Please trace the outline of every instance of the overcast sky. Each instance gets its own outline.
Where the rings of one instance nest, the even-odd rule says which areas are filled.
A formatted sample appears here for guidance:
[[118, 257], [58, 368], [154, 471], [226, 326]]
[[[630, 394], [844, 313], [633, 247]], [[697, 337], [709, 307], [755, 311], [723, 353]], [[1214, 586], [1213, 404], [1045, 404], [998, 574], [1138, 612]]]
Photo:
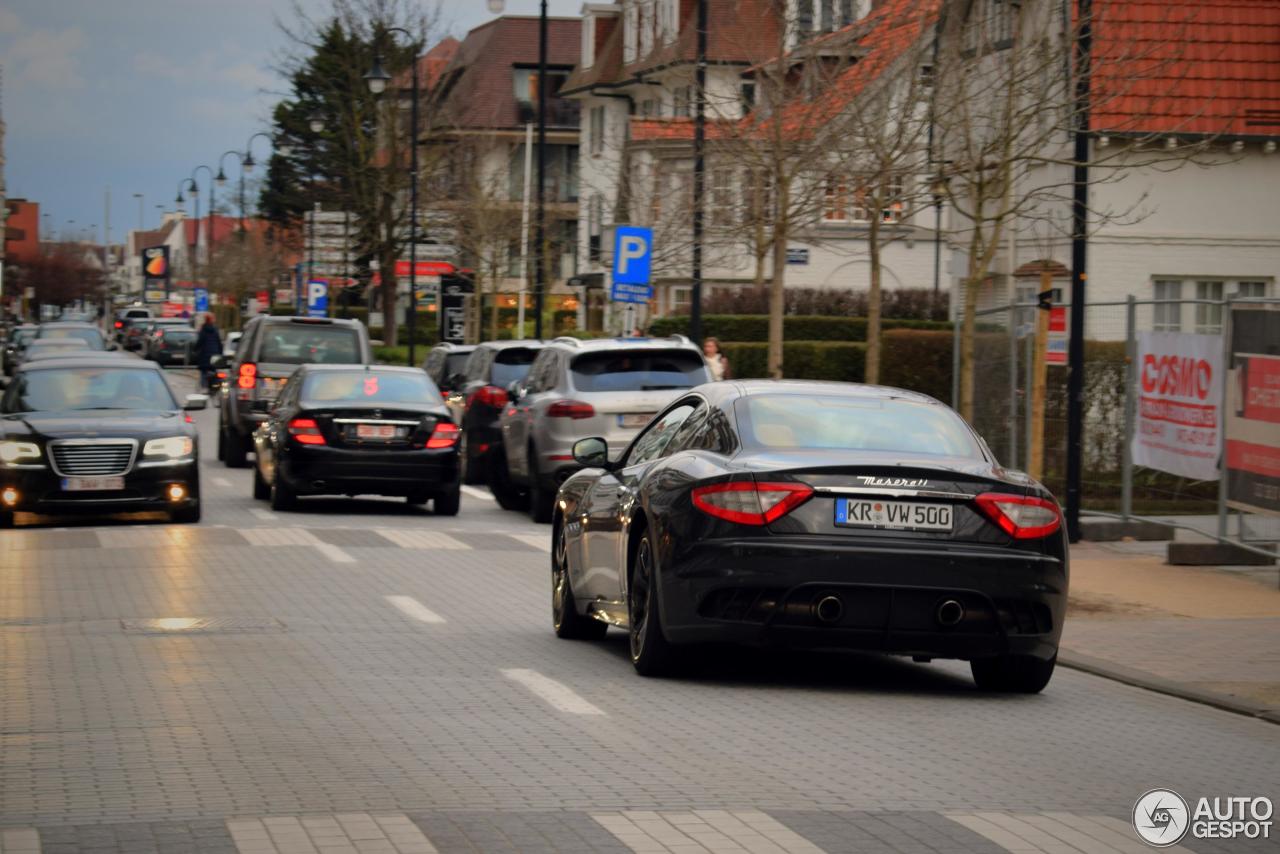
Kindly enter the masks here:
[[[100, 241], [104, 222], [104, 192], [110, 186], [112, 238], [117, 241], [138, 224], [138, 193], [143, 193], [145, 227], [155, 227], [160, 215], [157, 203], [173, 209], [178, 183], [202, 162], [216, 170], [221, 152], [242, 147], [253, 132], [267, 129], [267, 119], [283, 85], [269, 70], [282, 39], [273, 21], [290, 10], [287, 0], [0, 0], [0, 63], [3, 67], [3, 117], [7, 125], [5, 177], [9, 196], [39, 201], [47, 224], [57, 233], [96, 225]], [[485, 0], [442, 0], [442, 13], [450, 32], [459, 36], [490, 17]], [[582, 0], [550, 0], [551, 15], [575, 15], [581, 10]], [[538, 0], [507, 0], [508, 14], [537, 14]], [[326, 0], [303, 0], [309, 8], [324, 9]], [[256, 157], [265, 155], [265, 140], [256, 141]]]

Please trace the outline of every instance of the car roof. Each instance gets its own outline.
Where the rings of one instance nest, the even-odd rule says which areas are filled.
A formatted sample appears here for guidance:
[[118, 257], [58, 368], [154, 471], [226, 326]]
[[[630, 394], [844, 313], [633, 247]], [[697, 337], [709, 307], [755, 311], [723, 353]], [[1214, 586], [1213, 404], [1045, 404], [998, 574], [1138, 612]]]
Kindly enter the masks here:
[[280, 324], [290, 324], [324, 326], [339, 326], [351, 328], [357, 328], [363, 326], [357, 319], [331, 318], [320, 318], [302, 317], [294, 315], [258, 315], [250, 322], [256, 322], [275, 325]]
[[80, 347], [87, 348], [88, 344], [80, 338], [37, 338], [28, 345], [42, 348], [75, 347]]
[[52, 368], [88, 368], [99, 367], [105, 361], [115, 367], [125, 367], [141, 370], [161, 371], [160, 366], [154, 363], [138, 359], [122, 353], [100, 352], [93, 352], [92, 357], [83, 355], [65, 355], [25, 362], [17, 367], [17, 373]]
[[389, 365], [364, 365], [356, 363], [345, 364], [319, 363], [306, 363], [298, 366], [296, 370], [308, 373], [316, 373], [362, 371], [385, 373], [402, 373], [427, 376], [421, 368], [407, 366]]
[[444, 350], [456, 353], [468, 353], [476, 349], [478, 345], [464, 344], [456, 344], [452, 342], [440, 342], [431, 349], [437, 349]]
[[715, 396], [717, 389], [735, 390], [739, 396], [761, 395], [772, 393], [799, 395], [838, 395], [851, 397], [893, 399], [903, 399], [916, 402], [942, 405], [939, 401], [925, 394], [888, 386], [830, 381], [783, 379], [745, 379], [716, 383], [705, 384], [698, 389]]
[[635, 349], [684, 349], [696, 353], [700, 352], [690, 339], [682, 335], [674, 335], [666, 337], [640, 338], [622, 337], [614, 338], [580, 339], [565, 336], [557, 337], [545, 346], [553, 346], [573, 352], [604, 352], [612, 350]]
[[546, 341], [539, 339], [521, 339], [511, 340], [502, 340], [484, 341], [477, 345], [471, 345], [472, 350], [482, 347], [488, 349], [492, 349], [499, 350], [513, 348], [525, 348], [538, 349], [546, 346]]
[[41, 324], [41, 328], [68, 328], [91, 329], [98, 330], [97, 326], [91, 323], [79, 321], [55, 321]]

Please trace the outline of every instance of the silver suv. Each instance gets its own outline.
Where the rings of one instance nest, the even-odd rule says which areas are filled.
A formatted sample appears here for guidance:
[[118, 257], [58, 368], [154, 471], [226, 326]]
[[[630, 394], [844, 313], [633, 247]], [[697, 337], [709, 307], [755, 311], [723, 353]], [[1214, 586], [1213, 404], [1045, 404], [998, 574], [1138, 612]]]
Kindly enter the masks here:
[[[507, 465], [495, 459], [492, 486], [503, 498], [512, 499], [512, 493], [527, 491], [530, 513], [535, 522], [550, 522], [554, 498], [560, 484], [579, 468], [572, 459], [572, 444], [584, 437], [605, 437], [613, 456], [619, 455], [654, 415], [682, 391], [711, 380], [700, 350], [684, 336], [665, 338], [607, 339], [585, 340], [559, 337], [540, 351], [523, 383], [512, 388], [512, 401], [500, 419]], [[503, 507], [516, 502], [505, 500]]]

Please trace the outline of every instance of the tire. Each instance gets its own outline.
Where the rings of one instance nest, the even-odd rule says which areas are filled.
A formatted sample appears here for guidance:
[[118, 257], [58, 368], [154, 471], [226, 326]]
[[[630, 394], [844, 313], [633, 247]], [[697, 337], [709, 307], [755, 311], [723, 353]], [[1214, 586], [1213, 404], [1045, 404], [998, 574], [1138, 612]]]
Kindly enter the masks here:
[[271, 488], [262, 477], [259, 467], [255, 464], [253, 468], [253, 497], [258, 500], [269, 500], [271, 497]]
[[499, 506], [504, 510], [525, 512], [529, 509], [529, 496], [527, 491], [514, 484], [511, 480], [505, 452], [500, 455], [496, 455], [491, 461], [489, 475], [489, 487]]
[[218, 461], [225, 462], [226, 455], [225, 452], [225, 434], [220, 421], [217, 436], [217, 441], [216, 452]]
[[297, 508], [297, 496], [293, 489], [285, 482], [277, 468], [276, 475], [270, 489], [270, 502], [272, 511], [290, 511]]
[[561, 520], [556, 519], [553, 529], [553, 546], [551, 558], [552, 592], [552, 610], [553, 628], [557, 637], [562, 639], [583, 640], [602, 640], [609, 629], [607, 624], [578, 613], [574, 600], [567, 564], [567, 547]]
[[971, 669], [974, 680], [980, 690], [994, 692], [1035, 694], [1043, 690], [1050, 680], [1056, 665], [1056, 652], [1052, 659], [1046, 660], [1030, 656], [1018, 656], [1012, 655], [990, 658], [972, 659]]
[[463, 429], [459, 457], [462, 470], [462, 483], [470, 485], [483, 484], [486, 480], [484, 466], [471, 455], [470, 448], [469, 432]]
[[542, 485], [541, 478], [535, 463], [536, 457], [534, 449], [530, 446], [528, 467], [529, 471], [528, 509], [532, 521], [539, 524], [546, 524], [551, 522], [553, 513], [554, 494], [548, 494]]
[[656, 586], [657, 570], [649, 532], [644, 531], [631, 560], [628, 590], [629, 651], [633, 665], [638, 674], [648, 677], [660, 677], [671, 672], [675, 656], [673, 648], [663, 634]]
[[223, 439], [225, 443], [223, 460], [228, 468], [244, 468], [248, 466], [247, 458], [249, 441], [241, 437], [232, 429], [225, 429]]
[[173, 523], [184, 524], [194, 524], [199, 522], [201, 518], [201, 504], [198, 498], [194, 506], [177, 510], [171, 512], [170, 518]]
[[456, 516], [460, 508], [461, 492], [460, 488], [456, 488], [448, 493], [437, 495], [433, 500], [433, 511], [435, 515], [442, 516]]

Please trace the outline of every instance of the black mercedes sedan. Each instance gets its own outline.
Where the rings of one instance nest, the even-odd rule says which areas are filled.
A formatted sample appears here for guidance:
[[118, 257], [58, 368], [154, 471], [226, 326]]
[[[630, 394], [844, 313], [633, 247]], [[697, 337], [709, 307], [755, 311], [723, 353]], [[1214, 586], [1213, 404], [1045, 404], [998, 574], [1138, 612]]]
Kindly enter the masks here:
[[431, 501], [436, 515], [457, 515], [460, 505], [459, 429], [452, 420], [437, 388], [424, 371], [414, 368], [326, 364], [299, 365], [273, 401], [254, 401], [255, 410], [270, 415], [254, 432], [255, 467], [253, 497], [270, 500], [273, 510], [296, 510], [299, 496], [332, 495], [377, 495], [406, 497], [409, 503], [421, 505]]
[[28, 362], [19, 368], [0, 400], [0, 528], [13, 526], [16, 511], [49, 515], [165, 510], [175, 522], [198, 522], [201, 511], [196, 428], [183, 410], [204, 409], [207, 398], [194, 394], [180, 407], [157, 366], [101, 352], [91, 356], [83, 350], [60, 357]]
[[819, 649], [860, 649], [929, 658], [968, 659], [976, 682], [982, 689], [1035, 693], [1047, 685], [1054, 668], [1067, 600], [1068, 556], [1059, 508], [1050, 492], [1028, 476], [1001, 468], [979, 436], [950, 408], [924, 395], [890, 388], [836, 383], [763, 380], [706, 384], [683, 395], [652, 420], [613, 463], [603, 438], [583, 439], [573, 453], [584, 469], [562, 484], [553, 521], [552, 576], [553, 625], [561, 638], [599, 638], [610, 624], [629, 630], [632, 664], [644, 676], [667, 672], [682, 644], [725, 642]]

